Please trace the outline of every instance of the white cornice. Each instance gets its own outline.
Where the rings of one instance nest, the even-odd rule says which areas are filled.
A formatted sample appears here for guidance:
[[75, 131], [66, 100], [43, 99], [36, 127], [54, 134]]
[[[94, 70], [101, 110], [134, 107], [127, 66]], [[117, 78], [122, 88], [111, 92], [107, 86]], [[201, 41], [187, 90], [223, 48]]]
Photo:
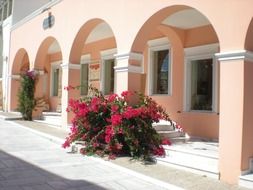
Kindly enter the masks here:
[[217, 53], [219, 49], [219, 44], [217, 43], [213, 43], [215, 44], [211, 44], [198, 46], [186, 48], [184, 50], [185, 56], [193, 56], [198, 55], [213, 54]]
[[19, 74], [15, 74], [17, 75], [9, 75], [9, 78], [16, 80], [19, 80], [21, 78]]
[[216, 58], [220, 61], [237, 60], [243, 60], [253, 62], [253, 52], [245, 50], [238, 50], [236, 51], [225, 52], [217, 53], [215, 54]]
[[81, 65], [80, 67], [80, 64], [79, 64], [66, 63], [62, 64], [61, 65], [62, 69], [80, 69]]
[[35, 73], [39, 75], [44, 75], [45, 73], [45, 71], [43, 70], [35, 70]]
[[126, 53], [117, 54], [113, 55], [115, 56], [117, 60], [125, 60], [123, 59], [135, 60], [142, 61], [143, 59], [143, 55], [141, 53], [133, 52], [128, 52]]
[[139, 74], [143, 73], [143, 71], [142, 67], [138, 66], [129, 65], [127, 66], [115, 66], [114, 68], [115, 72], [122, 72], [137, 73], [141, 73]]

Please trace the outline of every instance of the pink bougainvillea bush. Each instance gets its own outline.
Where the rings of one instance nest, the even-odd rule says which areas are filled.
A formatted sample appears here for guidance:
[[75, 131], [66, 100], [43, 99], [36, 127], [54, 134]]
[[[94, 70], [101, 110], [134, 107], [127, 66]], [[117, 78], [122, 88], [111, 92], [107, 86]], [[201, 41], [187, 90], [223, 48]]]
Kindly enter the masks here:
[[90, 87], [91, 91], [90, 96], [78, 100], [70, 99], [67, 111], [75, 113], [72, 123], [71, 131], [63, 146], [65, 148], [70, 146], [70, 144], [76, 141], [85, 141], [85, 146], [81, 149], [81, 153], [87, 155], [91, 155], [95, 154], [101, 156], [108, 155], [110, 159], [120, 155], [129, 155], [135, 158], [142, 158], [144, 159], [152, 157], [153, 155], [164, 156], [165, 152], [161, 144], [170, 144], [169, 139], [161, 139], [160, 136], [152, 126], [152, 122], [157, 122], [161, 119], [170, 120], [164, 109], [149, 97], [136, 93], [132, 93], [128, 91], [123, 92], [120, 96], [116, 94], [112, 94], [108, 96], [104, 96], [96, 89]]

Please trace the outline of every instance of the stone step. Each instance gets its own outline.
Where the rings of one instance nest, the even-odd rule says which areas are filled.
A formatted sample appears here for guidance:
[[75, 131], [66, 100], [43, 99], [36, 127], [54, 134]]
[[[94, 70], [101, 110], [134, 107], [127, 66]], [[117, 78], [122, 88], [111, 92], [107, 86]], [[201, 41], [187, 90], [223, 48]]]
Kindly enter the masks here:
[[179, 137], [183, 137], [186, 135], [182, 132], [178, 131], [157, 131], [159, 135], [163, 138], [170, 138], [168, 139]]
[[156, 130], [157, 131], [173, 131], [174, 129], [175, 128], [171, 125], [157, 124], [153, 124], [153, 126]]
[[59, 127], [60, 125], [61, 127], [61, 121], [62, 121], [61, 117], [61, 113], [55, 112], [43, 112], [41, 118], [36, 120], [34, 120], [34, 121], [47, 124], [50, 125]]
[[170, 131], [174, 130], [174, 128], [171, 122], [169, 121], [162, 120], [157, 123], [153, 123], [152, 126], [158, 131]]
[[181, 169], [187, 170], [197, 174], [206, 175], [217, 179], [219, 178], [218, 163], [218, 158], [214, 158], [207, 156], [194, 154], [189, 152], [182, 152], [170, 150], [165, 150], [166, 154], [165, 158], [159, 158], [158, 156], [157, 160], [159, 163], [167, 165]]
[[42, 112], [42, 116], [61, 116], [61, 112]]
[[166, 154], [165, 158], [157, 158], [158, 162], [177, 168], [186, 170], [203, 175], [207, 175], [213, 177], [217, 179], [219, 178], [218, 161], [218, 141], [213, 141], [206, 139], [190, 137], [186, 135], [186, 137], [178, 137], [174, 139], [184, 140], [184, 142], [176, 143], [173, 142], [173, 138], [171, 138], [172, 144], [171, 146], [163, 145]]
[[181, 137], [176, 137], [170, 138], [171, 143], [174, 144], [183, 144], [188, 142], [190, 138], [189, 136], [179, 136]]
[[239, 185], [250, 189], [253, 189], [253, 173], [251, 173], [244, 175], [240, 176], [239, 181]]

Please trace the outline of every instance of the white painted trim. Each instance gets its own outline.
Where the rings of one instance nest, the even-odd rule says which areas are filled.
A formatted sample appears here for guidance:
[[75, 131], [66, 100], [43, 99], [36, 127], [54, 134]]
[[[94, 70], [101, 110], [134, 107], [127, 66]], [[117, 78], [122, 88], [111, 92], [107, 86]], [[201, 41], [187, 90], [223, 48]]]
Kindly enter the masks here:
[[[91, 55], [89, 54], [85, 54], [81, 56], [80, 65], [80, 80], [79, 84], [81, 85], [82, 83], [82, 74], [83, 76], [82, 69], [82, 65], [88, 65], [87, 68], [88, 66], [87, 70], [88, 68], [88, 87], [90, 84], [90, 73], [89, 64], [91, 64]], [[82, 87], [80, 87], [80, 94], [81, 96], [85, 96], [88, 94], [82, 94]]]
[[105, 59], [111, 59], [115, 58], [114, 54], [115, 55], [117, 51], [117, 49], [115, 48], [112, 49], [104, 50], [100, 52], [100, 53], [102, 60]]
[[[100, 89], [103, 94], [105, 90], [104, 88], [105, 84], [105, 70], [104, 65], [106, 60], [111, 59], [115, 59], [115, 65], [117, 65], [116, 61], [115, 56], [117, 50], [118, 49], [115, 48], [106, 50], [100, 52], [101, 57], [100, 70]], [[116, 75], [114, 70], [114, 93], [116, 88], [117, 89], [116, 85], [117, 85], [116, 79]]]
[[22, 77], [18, 74], [14, 75], [9, 75], [9, 78], [16, 80], [20, 80], [21, 78]]
[[235, 50], [237, 51], [233, 51], [217, 53], [215, 54], [216, 58], [220, 61], [237, 60], [243, 60], [253, 62], [253, 52], [245, 50]]
[[117, 60], [122, 60], [126, 59], [133, 60], [142, 61], [143, 59], [143, 55], [142, 53], [132, 52], [128, 52], [126, 53], [117, 54], [113, 55], [115, 56]]
[[164, 38], [153, 39], [155, 40], [149, 40], [147, 43], [149, 47], [153, 47], [165, 45], [170, 44], [169, 39], [166, 37], [162, 37]]
[[[148, 95], [150, 96], [154, 95], [163, 96], [171, 96], [172, 94], [172, 83], [173, 85], [172, 79], [173, 79], [172, 75], [173, 59], [172, 60], [173, 51], [167, 37], [163, 37], [165, 38], [161, 38], [153, 40], [148, 41], [147, 44], [149, 45], [148, 54]], [[152, 70], [153, 72], [153, 66], [152, 62], [153, 58], [152, 52], [155, 51], [165, 50], [168, 49], [169, 51], [169, 58], [168, 79], [168, 94], [154, 94], [153, 91], [153, 82], [152, 84], [153, 79], [153, 75]]]
[[80, 69], [80, 64], [64, 63], [60, 65], [62, 69]]
[[39, 75], [40, 76], [45, 74], [45, 71], [43, 70], [35, 70], [35, 73]]
[[86, 55], [82, 55], [80, 60], [80, 64], [87, 64], [91, 63], [91, 55], [89, 54], [84, 54]]
[[213, 43], [215, 44], [211, 44], [199, 46], [187, 48], [184, 49], [185, 57], [193, 56], [200, 55], [198, 56], [209, 54], [214, 54], [218, 52], [219, 50], [219, 44], [217, 43]]
[[[114, 68], [117, 69], [117, 72], [123, 72], [128, 71], [134, 73], [144, 73], [144, 57], [142, 53], [133, 52], [129, 52], [127, 53], [116, 54], [113, 56], [115, 56], [117, 61], [124, 60], [134, 60], [139, 62], [140, 64], [140, 66], [135, 66], [127, 64], [129, 65], [127, 66], [118, 66]], [[138, 69], [136, 68], [134, 67], [138, 67]]]
[[[214, 53], [219, 51], [219, 44], [215, 43], [217, 44], [212, 44], [201, 46], [194, 47], [190, 48], [185, 48], [184, 50], [185, 54], [184, 69], [185, 67], [184, 74], [184, 101], [184, 105], [183, 107], [185, 112], [193, 111], [191, 112], [209, 113], [218, 112], [218, 70], [217, 61]], [[191, 110], [191, 99], [190, 95], [191, 83], [191, 61], [196, 60], [207, 59], [212, 57], [213, 61], [213, 82], [212, 80], [213, 85], [212, 94], [212, 109], [211, 111], [199, 110]]]
[[129, 65], [127, 66], [115, 66], [114, 69], [116, 73], [120, 72], [124, 72], [137, 73], [142, 74], [143, 72], [143, 71], [142, 67], [138, 66]]
[[21, 20], [19, 21], [11, 27], [11, 31], [12, 31], [23, 25], [27, 22], [31, 20], [37, 16], [41, 14], [52, 7], [53, 6], [61, 2], [63, 0], [53, 0], [55, 1], [51, 1], [46, 4], [33, 12]]
[[61, 64], [62, 66], [61, 62], [62, 63], [61, 61], [54, 61], [56, 62], [52, 62], [51, 65], [50, 80], [50, 97], [53, 97], [53, 89], [54, 91], [53, 87], [53, 83], [54, 81], [53, 80], [54, 76], [53, 76], [55, 68], [56, 69], [61, 69]]

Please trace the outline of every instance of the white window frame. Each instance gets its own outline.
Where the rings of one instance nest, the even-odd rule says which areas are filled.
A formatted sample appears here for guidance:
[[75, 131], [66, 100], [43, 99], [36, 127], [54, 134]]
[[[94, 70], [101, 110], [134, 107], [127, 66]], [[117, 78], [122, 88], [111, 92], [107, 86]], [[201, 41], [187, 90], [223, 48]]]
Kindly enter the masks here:
[[[116, 52], [116, 49], [114, 48], [112, 49], [105, 50], [100, 52], [101, 58], [101, 66], [100, 79], [101, 77], [100, 86], [101, 91], [104, 95], [105, 89], [105, 61], [110, 59], [114, 59], [115, 63], [115, 66], [114, 67], [117, 65], [115, 56]], [[114, 69], [114, 92], [112, 93], [115, 93], [116, 85], [116, 75], [115, 68]]]
[[[216, 44], [212, 44], [187, 48], [184, 49], [185, 55], [185, 67], [184, 74], [185, 78], [184, 87], [184, 111], [189, 112], [204, 112], [202, 113], [208, 112], [206, 113], [214, 112], [218, 112], [218, 71], [217, 60], [215, 56], [215, 53], [217, 53], [219, 49], [219, 45], [215, 43]], [[201, 60], [204, 59], [212, 59], [213, 61], [212, 85], [213, 83], [212, 91], [212, 110], [192, 110], [191, 107], [191, 62], [195, 60]]]
[[[87, 64], [88, 66], [88, 87], [90, 84], [89, 80], [90, 74], [89, 64], [91, 63], [91, 56], [90, 54], [86, 54], [81, 56], [80, 65], [80, 86], [81, 84], [82, 74], [81, 70], [82, 72], [81, 65]], [[83, 96], [87, 96], [83, 94], [81, 94], [81, 87], [80, 89], [80, 95]]]
[[54, 88], [53, 90], [54, 86], [53, 84], [54, 80], [53, 82], [54, 76], [54, 70], [59, 69], [61, 69], [61, 63], [63, 62], [59, 61], [55, 61], [57, 62], [52, 62], [51, 64], [51, 68], [50, 83], [50, 96], [52, 97], [56, 97], [58, 96], [54, 96], [53, 94]]
[[[155, 95], [162, 96], [171, 96], [172, 94], [172, 66], [173, 62], [172, 55], [173, 55], [171, 46], [167, 37], [163, 37], [165, 38], [161, 38], [148, 41], [148, 47], [149, 45], [148, 52], [148, 95], [151, 96]], [[153, 78], [154, 78], [153, 74], [154, 66], [152, 61], [153, 59], [153, 52], [156, 51], [161, 51], [164, 50], [168, 50], [169, 52], [169, 57], [168, 55], [169, 60], [168, 75], [168, 94], [157, 94], [153, 93]]]

